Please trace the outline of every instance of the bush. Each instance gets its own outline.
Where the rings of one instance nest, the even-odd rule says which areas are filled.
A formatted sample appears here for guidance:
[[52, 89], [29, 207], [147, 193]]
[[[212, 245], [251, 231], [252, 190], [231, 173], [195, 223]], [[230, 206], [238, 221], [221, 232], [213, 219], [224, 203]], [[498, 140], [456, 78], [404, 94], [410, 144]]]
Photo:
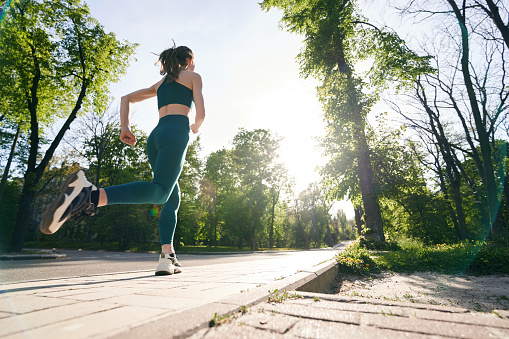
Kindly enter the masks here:
[[352, 243], [344, 252], [339, 253], [336, 257], [340, 274], [341, 273], [352, 274], [359, 274], [361, 275], [368, 274], [373, 271], [377, 270], [376, 264], [370, 256], [368, 251], [364, 248], [360, 248]]
[[[336, 256], [340, 273], [364, 275], [381, 270], [396, 272], [435, 272], [449, 274], [457, 274], [464, 273], [484, 275], [493, 274], [509, 274], [509, 247], [506, 242], [499, 242], [464, 241], [453, 244], [426, 245], [416, 240], [406, 239], [399, 244], [402, 246], [384, 245], [360, 237], [343, 252]], [[380, 252], [381, 249], [386, 250], [391, 247], [399, 249]]]
[[363, 248], [368, 250], [381, 251], [394, 251], [401, 250], [401, 248], [398, 244], [397, 242], [389, 241], [384, 242], [380, 241], [377, 241], [363, 236], [360, 236], [353, 244], [355, 247], [359, 248]]
[[504, 274], [509, 274], [509, 249], [506, 245], [504, 247], [492, 242], [488, 242], [482, 247], [475, 258], [469, 266], [468, 271], [474, 274], [480, 274], [482, 275], [499, 273]]
[[398, 272], [418, 272], [431, 271], [450, 274], [468, 273], [475, 274], [497, 274], [501, 273], [505, 274], [509, 273], [509, 248], [479, 241], [464, 241], [454, 244], [442, 244], [427, 246], [409, 246], [399, 251], [395, 251], [387, 253], [379, 253], [378, 257], [374, 259], [378, 267], [388, 270]]

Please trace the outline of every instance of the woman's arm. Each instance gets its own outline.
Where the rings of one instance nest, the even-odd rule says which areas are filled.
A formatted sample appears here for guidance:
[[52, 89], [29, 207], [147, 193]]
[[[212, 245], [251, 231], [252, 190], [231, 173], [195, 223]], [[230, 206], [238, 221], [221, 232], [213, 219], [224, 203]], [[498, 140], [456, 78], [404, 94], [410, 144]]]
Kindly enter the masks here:
[[120, 108], [121, 128], [130, 128], [130, 120], [129, 122], [131, 104], [145, 100], [153, 97], [157, 95], [157, 89], [159, 82], [150, 87], [139, 90], [126, 95], [121, 98]]
[[153, 97], [157, 95], [157, 89], [160, 84], [164, 79], [162, 79], [157, 83], [150, 87], [136, 91], [126, 95], [121, 98], [120, 109], [121, 131], [120, 137], [122, 142], [134, 146], [136, 143], [136, 137], [131, 133], [130, 128], [130, 111], [132, 103], [139, 102]]
[[199, 74], [195, 73], [193, 77], [193, 97], [195, 105], [196, 110], [195, 123], [191, 125], [191, 129], [194, 133], [198, 133], [199, 129], [203, 122], [205, 118], [205, 112], [204, 101], [202, 91], [202, 80]]

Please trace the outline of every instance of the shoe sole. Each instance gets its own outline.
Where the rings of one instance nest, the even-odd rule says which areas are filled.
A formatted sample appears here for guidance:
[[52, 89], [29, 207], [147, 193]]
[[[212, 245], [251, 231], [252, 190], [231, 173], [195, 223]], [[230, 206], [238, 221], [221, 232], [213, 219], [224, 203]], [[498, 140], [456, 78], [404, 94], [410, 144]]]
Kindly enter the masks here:
[[171, 275], [174, 274], [168, 271], [156, 271], [155, 274], [157, 276]]
[[[74, 199], [81, 191], [84, 186], [85, 188], [84, 182], [87, 182], [83, 170], [79, 170], [72, 174], [71, 174], [61, 186], [57, 197], [47, 208], [41, 220], [40, 227], [41, 232], [47, 234], [52, 234], [59, 230], [59, 229], [70, 217], [60, 221], [62, 215]], [[69, 196], [65, 193], [69, 187], [73, 187], [73, 191]]]

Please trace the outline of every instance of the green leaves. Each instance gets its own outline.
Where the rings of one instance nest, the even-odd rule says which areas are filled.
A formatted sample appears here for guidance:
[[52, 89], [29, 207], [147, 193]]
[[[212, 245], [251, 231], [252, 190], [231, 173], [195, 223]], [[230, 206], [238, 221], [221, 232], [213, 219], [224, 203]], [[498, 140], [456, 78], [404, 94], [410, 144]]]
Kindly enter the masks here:
[[[420, 75], [434, 73], [435, 69], [429, 65], [433, 56], [420, 56], [408, 48], [405, 42], [394, 32], [390, 32], [386, 26], [381, 29], [376, 29], [362, 30], [361, 40], [365, 42], [356, 44], [356, 54], [360, 60], [373, 59], [373, 64], [367, 73], [370, 81], [370, 86], [381, 89], [387, 88], [391, 83], [395, 83], [397, 88], [402, 89], [411, 87]], [[366, 25], [366, 23], [359, 22], [358, 25]]]

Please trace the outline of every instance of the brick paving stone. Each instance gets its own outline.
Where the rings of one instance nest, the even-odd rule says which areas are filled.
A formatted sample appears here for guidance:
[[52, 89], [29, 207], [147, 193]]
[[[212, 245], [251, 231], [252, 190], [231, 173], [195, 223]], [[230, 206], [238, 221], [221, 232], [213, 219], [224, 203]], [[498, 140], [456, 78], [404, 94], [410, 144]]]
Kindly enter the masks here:
[[[71, 338], [76, 339], [96, 337], [100, 338], [104, 338], [111, 335], [117, 331], [118, 332], [127, 329], [134, 324], [142, 324], [151, 320], [158, 316], [162, 316], [160, 310], [148, 308], [139, 307], [125, 306], [73, 319], [55, 323], [51, 325], [41, 327], [34, 329], [29, 332], [29, 337], [38, 339]], [[3, 337], [8, 339], [23, 338], [27, 338], [27, 333], [22, 332]]]
[[299, 317], [312, 319], [325, 320], [339, 322], [354, 324], [360, 324], [361, 319], [361, 315], [357, 313], [337, 310], [332, 310], [322, 309], [287, 303], [283, 302], [282, 304], [269, 303], [257, 305], [265, 311], [271, 312], [273, 311], [277, 313]]
[[70, 319], [119, 307], [121, 306], [113, 304], [107, 304], [103, 302], [84, 302], [79, 304], [79, 308], [74, 304], [61, 306], [52, 308], [14, 316], [7, 318], [0, 319], [0, 336], [11, 334], [18, 332], [30, 330], [39, 327]]
[[120, 288], [119, 287], [115, 288], [106, 287], [93, 290], [88, 289], [80, 293], [74, 293], [71, 295], [67, 295], [61, 296], [58, 298], [80, 301], [91, 301], [96, 300], [107, 299], [115, 297], [119, 297], [129, 295], [133, 295], [138, 292], [142, 292], [145, 290], [142, 288], [132, 288], [128, 287]]
[[257, 286], [253, 284], [233, 284], [217, 283], [215, 287], [206, 286], [207, 288], [197, 285], [194, 289], [184, 288], [158, 289], [153, 289], [147, 290], [137, 293], [142, 295], [161, 296], [166, 296], [183, 298], [206, 299], [210, 301], [218, 301], [227, 297], [234, 293], [241, 293]]
[[0, 312], [0, 319], [1, 319], [13, 316], [13, 314], [12, 313], [4, 312]]
[[172, 313], [164, 319], [157, 320], [132, 329], [127, 332], [120, 333], [108, 338], [111, 339], [143, 339], [166, 338], [177, 337], [182, 338], [184, 334], [189, 333], [194, 330], [197, 330], [203, 326], [207, 326], [210, 320], [214, 318], [215, 314], [232, 314], [236, 313], [236, 306], [217, 303], [209, 303], [199, 307], [186, 310], [176, 313]]
[[402, 331], [418, 334], [422, 334], [435, 335], [447, 337], [476, 338], [484, 338], [487, 332], [487, 328], [483, 326], [460, 324], [452, 323], [445, 321], [440, 321], [416, 319], [387, 315], [361, 314], [361, 325], [366, 326], [373, 326], [378, 328]]
[[72, 284], [60, 282], [50, 281], [44, 281], [42, 282], [18, 283], [13, 283], [2, 285], [2, 295], [16, 296], [21, 295], [31, 295], [35, 293], [41, 293], [47, 291], [67, 290], [67, 289], [75, 287], [85, 287], [83, 286], [77, 286], [77, 284]]
[[490, 338], [502, 338], [506, 339], [509, 338], [509, 330], [506, 329], [492, 328], [491, 327], [487, 329], [487, 332], [484, 337], [485, 338], [489, 337]]
[[342, 338], [352, 338], [359, 339], [363, 338], [378, 339], [391, 339], [410, 338], [414, 339], [427, 338], [437, 338], [436, 336], [432, 336], [384, 329], [333, 322], [316, 320], [302, 319], [287, 333], [287, 337], [314, 338], [329, 338], [333, 339]]
[[249, 326], [245, 326], [237, 324], [233, 326], [222, 326], [204, 329], [201, 330], [189, 337], [193, 339], [223, 339], [228, 338], [251, 339], [271, 339], [288, 338], [287, 336], [272, 332], [258, 329]]
[[297, 291], [298, 294], [304, 297], [308, 297], [312, 298], [316, 296], [324, 300], [343, 302], [354, 304], [380, 305], [409, 307], [417, 309], [432, 310], [454, 313], [469, 313], [472, 312], [468, 309], [460, 307], [455, 307], [438, 305], [414, 303], [401, 301], [395, 301], [378, 299], [370, 298], [362, 298], [348, 297], [336, 295]]
[[455, 313], [417, 309], [410, 307], [410, 305], [405, 305], [405, 307], [397, 306], [392, 306], [365, 304], [352, 304], [344, 302], [337, 302], [321, 299], [317, 301], [307, 298], [302, 299], [291, 299], [285, 303], [293, 304], [308, 305], [312, 307], [364, 313], [383, 314], [383, 313], [398, 316], [431, 320], [445, 321], [450, 322], [486, 326], [505, 328], [509, 328], [509, 322], [505, 319], [501, 319], [492, 313]]
[[[106, 287], [95, 287], [83, 288], [75, 288], [57, 291], [56, 292], [48, 291], [39, 294], [40, 296], [44, 296], [48, 297], [78, 300], [97, 300], [103, 298], [95, 298], [99, 295], [103, 295], [105, 293], [112, 296], [118, 296], [122, 295], [131, 294], [144, 291], [144, 288], [127, 287], [125, 286], [121, 288], [108, 286]], [[85, 299], [75, 296], [80, 296], [82, 295], [86, 296]]]
[[500, 317], [504, 318], [509, 319], [509, 310], [497, 310], [499, 309], [493, 311], [496, 312]]
[[72, 300], [57, 299], [55, 298], [48, 298], [43, 296], [31, 295], [17, 295], [12, 297], [4, 295], [0, 297], [0, 311], [4, 312], [8, 312], [17, 314], [21, 314], [54, 307], [59, 306], [76, 303]]
[[[262, 302], [251, 307], [250, 312], [234, 319], [229, 323], [210, 329], [202, 329], [190, 338], [234, 338], [269, 337], [283, 334], [285, 338], [336, 338], [340, 337], [353, 338], [436, 338], [441, 337], [464, 338], [509, 338], [509, 321], [500, 318], [494, 314], [474, 313], [465, 313], [463, 308], [440, 307], [408, 303], [367, 300], [350, 300], [346, 297], [331, 302], [328, 294], [303, 293], [303, 298], [289, 298], [280, 303], [272, 303]], [[252, 332], [252, 328], [264, 332]], [[432, 319], [419, 319], [425, 316]], [[238, 329], [244, 327], [244, 332]], [[288, 292], [291, 296], [294, 292]]]
[[127, 306], [138, 306], [143, 307], [154, 308], [158, 309], [162, 311], [173, 310], [173, 311], [185, 309], [205, 304], [209, 301], [203, 299], [199, 299], [183, 298], [154, 296], [140, 295], [132, 294], [134, 295], [129, 295], [113, 297], [105, 299], [107, 302]]
[[299, 319], [295, 317], [279, 314], [275, 314], [267, 312], [253, 311], [245, 315], [235, 321], [238, 324], [249, 326], [258, 329], [281, 334], [285, 334], [287, 332], [297, 323]]

